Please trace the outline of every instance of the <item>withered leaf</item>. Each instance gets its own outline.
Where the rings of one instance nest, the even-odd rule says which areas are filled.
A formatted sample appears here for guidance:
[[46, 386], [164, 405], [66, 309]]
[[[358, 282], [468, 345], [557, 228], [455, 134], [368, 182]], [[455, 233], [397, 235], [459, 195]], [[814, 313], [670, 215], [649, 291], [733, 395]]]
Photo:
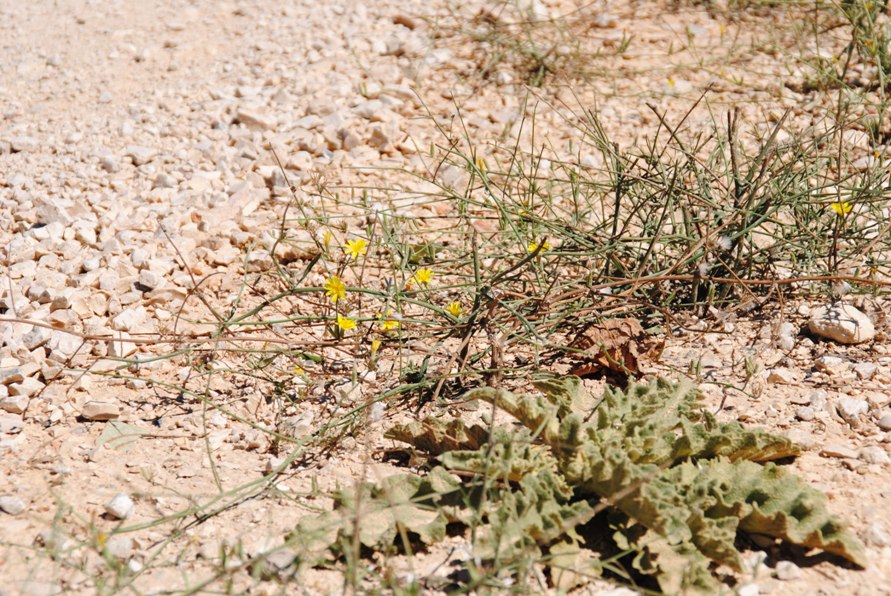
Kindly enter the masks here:
[[653, 336], [645, 331], [637, 318], [606, 319], [590, 326], [577, 335], [570, 344], [571, 348], [584, 351], [575, 353], [573, 357], [579, 360], [570, 370], [571, 374], [582, 376], [605, 373], [617, 373], [623, 376], [638, 375], [642, 372], [642, 366], [659, 361], [664, 347], [664, 341]]

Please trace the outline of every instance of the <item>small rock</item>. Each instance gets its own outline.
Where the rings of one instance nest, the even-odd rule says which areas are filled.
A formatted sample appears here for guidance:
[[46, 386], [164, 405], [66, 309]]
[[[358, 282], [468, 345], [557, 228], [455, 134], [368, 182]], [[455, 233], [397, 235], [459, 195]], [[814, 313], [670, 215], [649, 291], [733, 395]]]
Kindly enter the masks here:
[[868, 526], [864, 532], [863, 536], [865, 541], [869, 544], [880, 547], [887, 546], [891, 541], [883, 525], [879, 522], [874, 522]]
[[272, 118], [255, 110], [243, 109], [239, 109], [236, 115], [236, 119], [241, 123], [249, 127], [254, 127], [267, 130], [274, 130], [277, 126], [277, 122]]
[[15, 434], [21, 432], [23, 428], [23, 423], [22, 416], [18, 414], [7, 414], [5, 415], [0, 415], [0, 434]]
[[159, 274], [149, 269], [144, 269], [139, 273], [138, 284], [143, 287], [148, 289], [150, 291], [161, 285], [162, 279]]
[[349, 151], [357, 147], [362, 144], [361, 138], [356, 133], [351, 130], [345, 129], [340, 132], [342, 148]]
[[125, 150], [125, 155], [131, 158], [133, 165], [140, 166], [150, 162], [157, 154], [157, 150], [153, 148], [139, 145], [130, 145]]
[[819, 453], [825, 457], [829, 457], [847, 459], [855, 459], [858, 457], [858, 453], [853, 449], [840, 445], [830, 444], [823, 447]]
[[838, 375], [848, 370], [848, 362], [841, 358], [834, 356], [821, 356], [815, 360], [814, 368], [818, 371], [833, 375]]
[[45, 386], [45, 384], [33, 377], [29, 377], [18, 383], [13, 383], [9, 385], [9, 392], [10, 396], [24, 396], [30, 398], [42, 391]]
[[855, 344], [871, 340], [875, 334], [874, 325], [866, 315], [851, 305], [843, 304], [837, 304], [829, 307], [824, 306], [816, 309], [808, 323], [809, 330], [814, 334], [843, 344]]
[[808, 404], [816, 410], [821, 411], [825, 410], [827, 406], [829, 397], [828, 393], [822, 389], [816, 389], [810, 395]]
[[781, 561], [776, 564], [775, 572], [776, 570], [776, 576], [779, 580], [788, 581], [798, 579], [802, 576], [802, 571], [796, 564], [790, 561]]
[[114, 536], [108, 539], [105, 545], [105, 552], [116, 559], [123, 560], [129, 559], [132, 555], [133, 549], [133, 540], [131, 536], [127, 535], [120, 535], [118, 536]]
[[314, 417], [311, 412], [306, 412], [300, 415], [285, 417], [279, 421], [278, 432], [283, 435], [295, 439], [299, 439], [308, 436], [312, 431], [312, 424]]
[[793, 384], [797, 382], [797, 376], [796, 372], [788, 368], [781, 367], [770, 370], [767, 379], [769, 383], [784, 384]]
[[120, 416], [120, 406], [116, 403], [92, 400], [85, 403], [81, 411], [81, 415], [88, 420], [101, 421], [105, 421], [115, 419]]
[[109, 173], [113, 173], [117, 172], [120, 168], [119, 164], [112, 156], [108, 155], [104, 155], [99, 157], [99, 161], [100, 167], [104, 170]]
[[145, 323], [147, 316], [146, 310], [141, 306], [136, 308], [128, 308], [124, 310], [112, 319], [111, 325], [114, 330], [121, 331], [131, 331], [138, 328]]
[[388, 136], [380, 126], [375, 126], [368, 141], [368, 145], [377, 149], [384, 151], [390, 147], [391, 141], [390, 137]]
[[862, 467], [864, 463], [858, 459], [848, 458], [844, 458], [842, 461], [843, 465], [852, 471], [855, 471]]
[[12, 366], [14, 367], [0, 368], [0, 384], [5, 384], [5, 385], [22, 382], [25, 377], [20, 366]]
[[420, 18], [406, 14], [402, 13], [394, 16], [392, 21], [396, 24], [401, 25], [411, 30], [413, 30], [419, 27], [424, 23]]
[[127, 519], [135, 510], [135, 504], [129, 495], [125, 493], [119, 493], [112, 498], [105, 506], [105, 510], [109, 516], [119, 520]]
[[866, 414], [869, 410], [869, 403], [865, 400], [846, 397], [839, 399], [836, 403], [836, 407], [839, 414], [846, 421], [850, 422], [858, 420], [862, 414]]
[[815, 419], [816, 414], [813, 408], [809, 406], [803, 406], [798, 408], [796, 412], [796, 417], [803, 421], [811, 421]]
[[155, 178], [153, 183], [153, 187], [157, 189], [169, 188], [173, 188], [177, 186], [177, 182], [175, 178], [169, 174], [164, 172], [160, 172]]
[[869, 380], [874, 376], [878, 369], [877, 365], [869, 362], [862, 362], [864, 363], [859, 363], [853, 366], [853, 369], [856, 375], [862, 380]]
[[891, 463], [891, 458], [885, 450], [878, 446], [871, 446], [862, 448], [859, 455], [860, 459], [869, 464], [884, 464]]
[[39, 145], [39, 141], [35, 137], [27, 136], [19, 136], [10, 139], [10, 147], [13, 152], [32, 152], [38, 149]]
[[0, 410], [15, 414], [22, 414], [27, 409], [30, 399], [28, 396], [22, 395], [17, 395], [13, 396], [8, 396], [0, 399]]
[[124, 331], [118, 331], [115, 335], [115, 339], [107, 342], [107, 356], [110, 358], [125, 358], [133, 354], [137, 351], [137, 343], [130, 341], [126, 341], [133, 338], [130, 334]]
[[882, 416], [878, 419], [877, 424], [880, 429], [884, 431], [891, 431], [891, 413], [887, 413]]
[[759, 585], [752, 583], [740, 586], [736, 592], [738, 596], [759, 596], [760, 592]]
[[17, 497], [6, 495], [4, 496], [0, 496], [0, 510], [10, 515], [17, 515], [23, 512], [27, 506], [24, 501]]
[[30, 352], [48, 342], [51, 335], [51, 331], [45, 327], [35, 326], [22, 337], [22, 343]]

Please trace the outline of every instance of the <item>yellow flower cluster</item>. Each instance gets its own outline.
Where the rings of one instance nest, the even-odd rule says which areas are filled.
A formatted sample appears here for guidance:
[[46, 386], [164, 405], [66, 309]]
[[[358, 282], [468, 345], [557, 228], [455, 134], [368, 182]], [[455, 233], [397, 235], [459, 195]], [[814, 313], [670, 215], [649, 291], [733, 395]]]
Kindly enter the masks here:
[[346, 297], [346, 287], [342, 279], [336, 275], [331, 275], [326, 281], [323, 287], [326, 291], [326, 295], [331, 301], [334, 304]]
[[345, 254], [354, 259], [358, 259], [360, 255], [365, 255], [367, 252], [367, 240], [360, 238], [348, 240], [343, 248]]
[[853, 208], [852, 204], [846, 201], [839, 202], [831, 203], [831, 207], [839, 216], [843, 216], [851, 212]]
[[540, 249], [539, 254], [547, 251], [550, 249], [550, 245], [546, 239], [541, 245], [535, 242], [531, 242], [527, 245], [527, 249], [529, 253], [533, 253]]

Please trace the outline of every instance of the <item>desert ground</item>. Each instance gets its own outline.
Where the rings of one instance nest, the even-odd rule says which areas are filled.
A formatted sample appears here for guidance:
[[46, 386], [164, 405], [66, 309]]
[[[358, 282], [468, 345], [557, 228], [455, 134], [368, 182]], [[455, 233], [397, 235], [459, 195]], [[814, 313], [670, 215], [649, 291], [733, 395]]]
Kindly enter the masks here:
[[[431, 461], [385, 433], [395, 424], [449, 416], [476, 422], [513, 424], [461, 395], [483, 385], [530, 393], [532, 380], [579, 373], [592, 396], [634, 378], [691, 379], [714, 418], [760, 428], [792, 439], [801, 453], [781, 466], [827, 496], [826, 506], [863, 548], [866, 566], [757, 533], [739, 533], [740, 568], [713, 570], [725, 594], [891, 594], [891, 347], [887, 317], [891, 241], [885, 79], [891, 24], [883, 3], [515, 0], [237, 1], [184, 0], [0, 2], [0, 502], [0, 594], [383, 593], [652, 593], [660, 584], [614, 570], [560, 586], [544, 558], [501, 567], [477, 553], [474, 535], [454, 528], [438, 543], [309, 556], [300, 522], [331, 510], [337, 492], [431, 470]], [[819, 325], [834, 312], [854, 320], [827, 331]], [[636, 330], [628, 334], [606, 322], [631, 319]]]

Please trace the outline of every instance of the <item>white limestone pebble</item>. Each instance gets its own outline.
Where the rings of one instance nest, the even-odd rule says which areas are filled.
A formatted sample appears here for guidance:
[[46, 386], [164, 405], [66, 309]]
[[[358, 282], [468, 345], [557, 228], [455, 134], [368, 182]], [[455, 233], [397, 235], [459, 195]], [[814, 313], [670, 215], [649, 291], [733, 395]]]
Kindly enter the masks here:
[[255, 110], [244, 108], [237, 110], [236, 119], [246, 126], [253, 127], [265, 130], [272, 130], [276, 128], [277, 124], [274, 118]]
[[798, 375], [797, 371], [784, 367], [779, 367], [771, 370], [768, 374], [767, 381], [771, 383], [780, 384], [795, 384], [798, 380]]
[[813, 408], [809, 406], [801, 406], [796, 411], [796, 417], [803, 421], [810, 421], [815, 420], [816, 414]]
[[30, 397], [23, 395], [11, 395], [0, 399], [0, 409], [13, 414], [22, 414], [27, 408], [30, 401]]
[[869, 410], [869, 403], [865, 400], [847, 397], [842, 397], [836, 403], [836, 407], [839, 414], [842, 418], [849, 422], [853, 421], [859, 418], [862, 414], [866, 414]]
[[4, 415], [0, 415], [0, 434], [15, 434], [21, 432], [23, 428], [23, 422], [21, 414], [6, 414]]
[[0, 497], [0, 510], [10, 515], [18, 515], [24, 511], [26, 507], [25, 501], [17, 497], [9, 495], [5, 495]]
[[105, 545], [105, 552], [112, 557], [121, 560], [127, 560], [132, 556], [134, 545], [133, 538], [129, 535], [118, 535], [108, 539]]
[[45, 327], [39, 326], [34, 326], [31, 331], [22, 336], [22, 342], [26, 349], [31, 351], [45, 344], [49, 341], [51, 335], [51, 331]]
[[851, 448], [835, 444], [828, 444], [821, 449], [820, 454], [826, 457], [845, 459], [857, 459], [858, 455], [857, 451]]
[[161, 276], [157, 273], [149, 269], [143, 269], [139, 274], [138, 281], [139, 285], [149, 289], [150, 291], [160, 286], [162, 282]]
[[886, 413], [879, 418], [877, 422], [877, 426], [884, 431], [891, 431], [891, 413]]
[[157, 154], [157, 150], [153, 148], [139, 145], [130, 145], [125, 150], [125, 155], [131, 158], [132, 162], [137, 166], [143, 165], [151, 161]]
[[860, 450], [860, 459], [867, 463], [874, 464], [884, 464], [891, 463], [891, 458], [888, 454], [881, 446], [867, 446]]
[[798, 579], [802, 576], [802, 571], [793, 561], [779, 561], [776, 565], [775, 571], [777, 579], [784, 581], [788, 581]]
[[105, 421], [115, 419], [120, 416], [120, 406], [116, 403], [104, 401], [90, 400], [85, 403], [81, 411], [81, 415], [86, 419], [96, 421]]
[[881, 522], [874, 522], [867, 526], [867, 527], [863, 534], [865, 542], [872, 545], [882, 547], [891, 544], [891, 539]]
[[13, 152], [32, 152], [37, 150], [40, 144], [37, 138], [30, 136], [17, 136], [9, 140], [11, 148]]
[[874, 337], [875, 329], [871, 320], [863, 313], [853, 306], [846, 304], [836, 304], [836, 305], [820, 307], [814, 311], [808, 323], [809, 330], [814, 334], [843, 344], [854, 344], [868, 341]]
[[848, 370], [849, 363], [840, 357], [824, 355], [815, 360], [814, 367], [817, 371], [824, 372], [831, 375], [838, 375]]
[[879, 367], [875, 364], [870, 362], [862, 362], [854, 365], [853, 368], [854, 373], [862, 380], [870, 380], [876, 373]]
[[13, 383], [9, 385], [9, 392], [10, 396], [20, 396], [31, 397], [39, 393], [46, 385], [34, 377], [29, 377], [24, 379], [19, 383]]
[[126, 519], [135, 512], [135, 504], [130, 496], [125, 493], [119, 493], [112, 498], [105, 506], [106, 513], [113, 518], [120, 520]]
[[125, 358], [133, 354], [137, 351], [137, 343], [130, 341], [126, 341], [133, 338], [130, 334], [124, 331], [119, 331], [115, 333], [115, 339], [107, 342], [107, 356], [111, 358]]

